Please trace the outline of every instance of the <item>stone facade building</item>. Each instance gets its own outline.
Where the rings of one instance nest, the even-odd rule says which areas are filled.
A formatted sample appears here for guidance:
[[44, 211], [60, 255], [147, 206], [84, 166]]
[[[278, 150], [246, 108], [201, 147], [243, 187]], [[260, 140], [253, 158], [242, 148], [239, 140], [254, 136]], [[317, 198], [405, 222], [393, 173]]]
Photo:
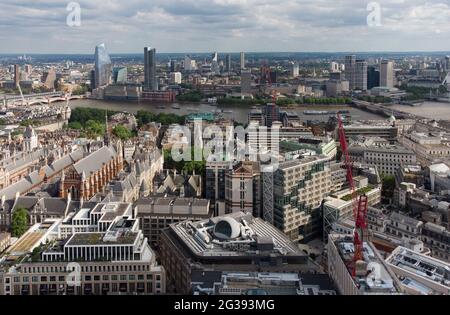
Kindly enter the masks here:
[[116, 147], [110, 146], [105, 146], [79, 161], [67, 169], [63, 174], [61, 178], [60, 189], [60, 198], [66, 198], [70, 194], [73, 200], [88, 200], [98, 193], [102, 191], [110, 181], [116, 177], [123, 169], [123, 159], [121, 143], [120, 140]]

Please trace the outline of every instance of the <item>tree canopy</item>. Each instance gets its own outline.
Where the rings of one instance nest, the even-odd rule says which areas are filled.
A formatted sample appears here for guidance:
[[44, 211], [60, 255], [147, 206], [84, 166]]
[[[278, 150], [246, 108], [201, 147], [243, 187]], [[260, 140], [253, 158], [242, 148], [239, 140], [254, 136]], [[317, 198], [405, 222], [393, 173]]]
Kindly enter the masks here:
[[19, 237], [21, 236], [27, 231], [28, 227], [28, 213], [26, 209], [24, 208], [20, 208], [13, 212], [12, 219], [11, 228], [13, 237]]
[[121, 139], [122, 141], [130, 139], [132, 136], [132, 132], [128, 129], [125, 127], [121, 125], [117, 125], [113, 130], [113, 134], [117, 137]]

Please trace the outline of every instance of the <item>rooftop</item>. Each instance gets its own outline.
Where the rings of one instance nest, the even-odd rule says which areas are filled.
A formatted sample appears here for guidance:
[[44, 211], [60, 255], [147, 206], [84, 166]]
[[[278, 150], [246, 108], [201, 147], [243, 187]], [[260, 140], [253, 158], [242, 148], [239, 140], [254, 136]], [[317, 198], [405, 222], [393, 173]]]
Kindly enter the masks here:
[[401, 276], [411, 277], [414, 281], [407, 281], [406, 285], [411, 286], [419, 282], [422, 285], [414, 287], [419, 291], [423, 293], [423, 286], [430, 288], [434, 290], [440, 289], [442, 293], [450, 294], [450, 264], [445, 262], [413, 251], [404, 247], [397, 247], [386, 260], [386, 262], [394, 267], [394, 272], [398, 273], [401, 272]]
[[173, 224], [169, 227], [178, 237], [195, 255], [205, 257], [228, 257], [269, 255], [282, 256], [306, 256], [286, 236], [271, 225], [260, 218], [256, 218], [249, 214], [239, 212], [228, 215], [214, 218], [197, 222], [187, 221], [179, 223]]
[[[360, 290], [369, 294], [377, 292], [380, 293], [394, 293], [398, 291], [394, 285], [394, 280], [385, 266], [383, 261], [372, 244], [368, 242], [363, 242], [363, 256], [364, 262], [363, 267], [357, 267], [367, 269], [363, 276], [357, 274], [353, 279], [353, 280]], [[353, 237], [351, 236], [333, 235], [335, 236], [330, 236], [339, 253], [339, 254], [345, 265], [350, 265], [352, 261], [355, 250], [354, 251]]]
[[69, 240], [66, 245], [68, 246], [87, 245], [103, 245], [114, 244], [129, 245], [133, 245], [138, 237], [138, 233], [129, 231], [131, 232], [126, 232], [119, 235], [115, 238], [111, 240], [105, 239], [106, 233], [78, 233], [74, 234]]

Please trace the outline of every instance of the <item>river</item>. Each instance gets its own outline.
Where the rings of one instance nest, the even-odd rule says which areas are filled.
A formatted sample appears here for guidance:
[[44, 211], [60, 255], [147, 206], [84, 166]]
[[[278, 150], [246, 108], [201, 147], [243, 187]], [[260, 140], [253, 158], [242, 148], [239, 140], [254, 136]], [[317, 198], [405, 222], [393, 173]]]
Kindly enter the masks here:
[[425, 102], [419, 106], [397, 105], [393, 105], [392, 108], [397, 110], [424, 117], [437, 120], [450, 120], [450, 103], [440, 102]]
[[[160, 104], [148, 104], [135, 102], [113, 101], [106, 101], [98, 100], [85, 99], [81, 100], [74, 100], [70, 102], [71, 108], [84, 107], [97, 108], [106, 110], [125, 111], [135, 114], [140, 110], [145, 110], [157, 113], [172, 113], [180, 115], [186, 115], [198, 112], [211, 112], [215, 110], [222, 110], [227, 112], [223, 116], [234, 120], [240, 123], [246, 123], [248, 114], [251, 108], [248, 106], [225, 105], [227, 106], [213, 106], [208, 104], [190, 103]], [[302, 120], [316, 120], [327, 121], [330, 115], [304, 115], [305, 110], [337, 111], [342, 110], [348, 110], [353, 120], [377, 120], [386, 119], [386, 117], [381, 116], [352, 107], [343, 105], [311, 105], [307, 106], [298, 106], [283, 110], [291, 112], [297, 112]], [[180, 109], [173, 108], [174, 105], [178, 105]]]

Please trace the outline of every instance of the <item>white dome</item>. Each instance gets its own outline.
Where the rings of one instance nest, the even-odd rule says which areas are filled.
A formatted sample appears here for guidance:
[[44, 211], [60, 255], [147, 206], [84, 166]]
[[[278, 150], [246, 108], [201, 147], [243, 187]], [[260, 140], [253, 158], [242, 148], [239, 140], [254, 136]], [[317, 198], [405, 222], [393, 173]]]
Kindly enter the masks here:
[[229, 240], [238, 238], [239, 237], [241, 233], [240, 225], [234, 218], [228, 217], [224, 217], [226, 218], [223, 218], [217, 222], [214, 228], [214, 234], [217, 238], [225, 240]]

